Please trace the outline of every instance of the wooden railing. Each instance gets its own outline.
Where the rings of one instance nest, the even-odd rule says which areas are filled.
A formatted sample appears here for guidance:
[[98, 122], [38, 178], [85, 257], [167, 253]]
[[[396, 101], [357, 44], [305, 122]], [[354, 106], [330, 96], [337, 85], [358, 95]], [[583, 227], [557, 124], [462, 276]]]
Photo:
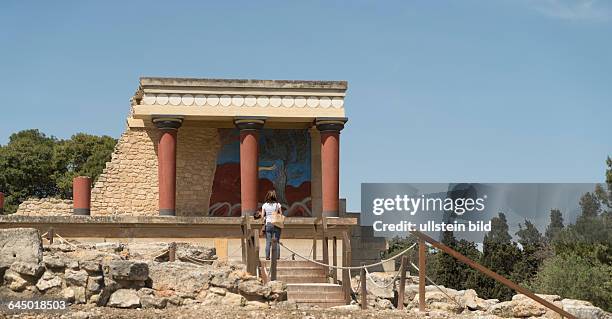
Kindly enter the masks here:
[[435, 240], [423, 233], [416, 231], [411, 232], [418, 237], [419, 241], [419, 310], [424, 312], [426, 308], [425, 299], [426, 264], [426, 242], [430, 244], [434, 247], [452, 256], [463, 263], [512, 289], [526, 296], [559, 314], [563, 317], [573, 319], [577, 319], [573, 315], [541, 297], [538, 296], [529, 290], [521, 286], [500, 275], [449, 247]]

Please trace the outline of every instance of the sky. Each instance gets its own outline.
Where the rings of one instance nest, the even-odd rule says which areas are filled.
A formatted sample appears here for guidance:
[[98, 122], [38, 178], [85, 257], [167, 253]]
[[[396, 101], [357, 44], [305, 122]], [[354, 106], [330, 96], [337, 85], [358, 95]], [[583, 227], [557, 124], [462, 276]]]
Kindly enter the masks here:
[[345, 104], [349, 121], [341, 136], [341, 196], [347, 198], [349, 211], [360, 210], [360, 182], [603, 182], [606, 156], [612, 155], [612, 2], [592, 0], [500, 0], [424, 1], [1, 1], [0, 6], [0, 144], [6, 144], [11, 133], [35, 127], [47, 134], [66, 139], [78, 132], [119, 137], [124, 129], [130, 101], [141, 76], [322, 80], [346, 80], [350, 84]]

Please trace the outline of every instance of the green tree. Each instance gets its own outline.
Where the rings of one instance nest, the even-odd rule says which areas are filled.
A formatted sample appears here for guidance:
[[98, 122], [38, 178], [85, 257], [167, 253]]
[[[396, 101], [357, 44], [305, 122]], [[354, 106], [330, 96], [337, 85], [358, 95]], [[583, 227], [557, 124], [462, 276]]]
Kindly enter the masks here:
[[29, 197], [45, 197], [57, 195], [58, 191], [57, 187], [52, 177], [54, 171], [53, 162], [55, 138], [47, 136], [36, 129], [31, 129], [12, 134], [9, 138], [8, 144], [0, 148], [0, 190], [6, 194], [5, 205], [5, 213], [14, 213], [21, 202]]
[[550, 214], [550, 222], [545, 232], [545, 237], [548, 242], [551, 242], [558, 234], [564, 227], [564, 223], [561, 211], [557, 209], [551, 209]]
[[54, 161], [55, 171], [53, 178], [63, 198], [72, 198], [72, 181], [75, 176], [88, 176], [95, 180], [101, 174], [106, 162], [110, 161], [110, 157], [117, 141], [109, 136], [98, 136], [81, 133], [72, 136], [70, 140], [59, 141], [56, 146]]
[[544, 261], [543, 265], [529, 286], [532, 290], [546, 294], [554, 294], [573, 299], [587, 300], [607, 311], [612, 311], [612, 266], [596, 262], [582, 257], [577, 254], [570, 253], [556, 255]]
[[594, 193], [587, 192], [586, 194], [582, 196], [579, 203], [582, 211], [582, 217], [597, 217], [601, 210], [601, 204], [598, 196]]
[[[508, 278], [514, 273], [514, 269], [516, 262], [521, 256], [520, 250], [516, 244], [511, 241], [511, 237], [508, 231], [509, 229], [505, 215], [499, 212], [499, 215], [491, 220], [491, 231], [484, 236], [483, 245], [483, 253], [481, 262], [484, 266], [501, 275]], [[502, 300], [508, 300], [512, 297], [513, 293], [511, 289], [496, 281], [480, 273], [477, 280], [478, 294], [488, 298], [494, 298]]]
[[31, 129], [12, 134], [7, 145], [0, 147], [0, 190], [6, 194], [5, 207], [5, 214], [14, 213], [21, 202], [31, 197], [49, 197], [72, 198], [72, 178], [79, 175], [88, 176], [95, 180], [103, 170], [105, 163], [109, 161], [116, 142], [113, 138], [106, 136], [96, 136], [80, 133], [73, 136], [68, 140], [60, 140], [46, 135], [35, 129]]
[[535, 225], [528, 220], [524, 220], [525, 226], [524, 228], [519, 222], [519, 230], [515, 234], [519, 237], [518, 241], [521, 246], [520, 254], [515, 263], [511, 277], [516, 282], [522, 283], [529, 281], [535, 275], [543, 260], [545, 255], [544, 250], [544, 238], [535, 226]]
[[[431, 263], [428, 269], [431, 270], [430, 274], [434, 282], [443, 286], [459, 290], [463, 290], [472, 288], [476, 288], [477, 280], [477, 272], [465, 264], [459, 261], [450, 255], [442, 251], [438, 251], [430, 257]], [[444, 232], [441, 242], [447, 246], [455, 250], [473, 260], [480, 260], [480, 253], [474, 243], [464, 239], [458, 240], [454, 237], [453, 232]]]

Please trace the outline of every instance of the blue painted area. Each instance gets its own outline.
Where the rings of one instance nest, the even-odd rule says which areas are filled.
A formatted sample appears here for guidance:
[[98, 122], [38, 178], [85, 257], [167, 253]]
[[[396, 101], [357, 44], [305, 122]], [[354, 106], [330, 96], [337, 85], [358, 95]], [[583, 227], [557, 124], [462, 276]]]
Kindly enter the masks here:
[[[276, 180], [284, 172], [287, 176], [287, 186], [299, 187], [302, 183], [311, 181], [311, 141], [308, 130], [270, 129], [264, 129], [260, 132], [259, 145], [259, 165], [260, 169], [259, 174], [260, 179]], [[240, 137], [238, 129], [219, 129], [220, 138], [222, 143], [221, 148], [218, 154], [217, 165], [221, 165], [227, 163], [240, 163]]]

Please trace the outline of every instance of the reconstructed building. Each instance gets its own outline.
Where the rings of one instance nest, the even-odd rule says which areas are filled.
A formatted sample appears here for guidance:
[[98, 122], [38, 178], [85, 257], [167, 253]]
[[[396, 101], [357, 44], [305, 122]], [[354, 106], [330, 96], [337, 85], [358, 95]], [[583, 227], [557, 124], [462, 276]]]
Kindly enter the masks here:
[[315, 217], [320, 216], [339, 216], [339, 146], [340, 132], [347, 120], [344, 105], [347, 83], [343, 81], [293, 81], [162, 78], [141, 78], [139, 86], [133, 98], [126, 131], [122, 135], [109, 163], [92, 190], [92, 215], [127, 214], [135, 215], [232, 216], [250, 215], [258, 208], [266, 191], [275, 189], [289, 216]]

